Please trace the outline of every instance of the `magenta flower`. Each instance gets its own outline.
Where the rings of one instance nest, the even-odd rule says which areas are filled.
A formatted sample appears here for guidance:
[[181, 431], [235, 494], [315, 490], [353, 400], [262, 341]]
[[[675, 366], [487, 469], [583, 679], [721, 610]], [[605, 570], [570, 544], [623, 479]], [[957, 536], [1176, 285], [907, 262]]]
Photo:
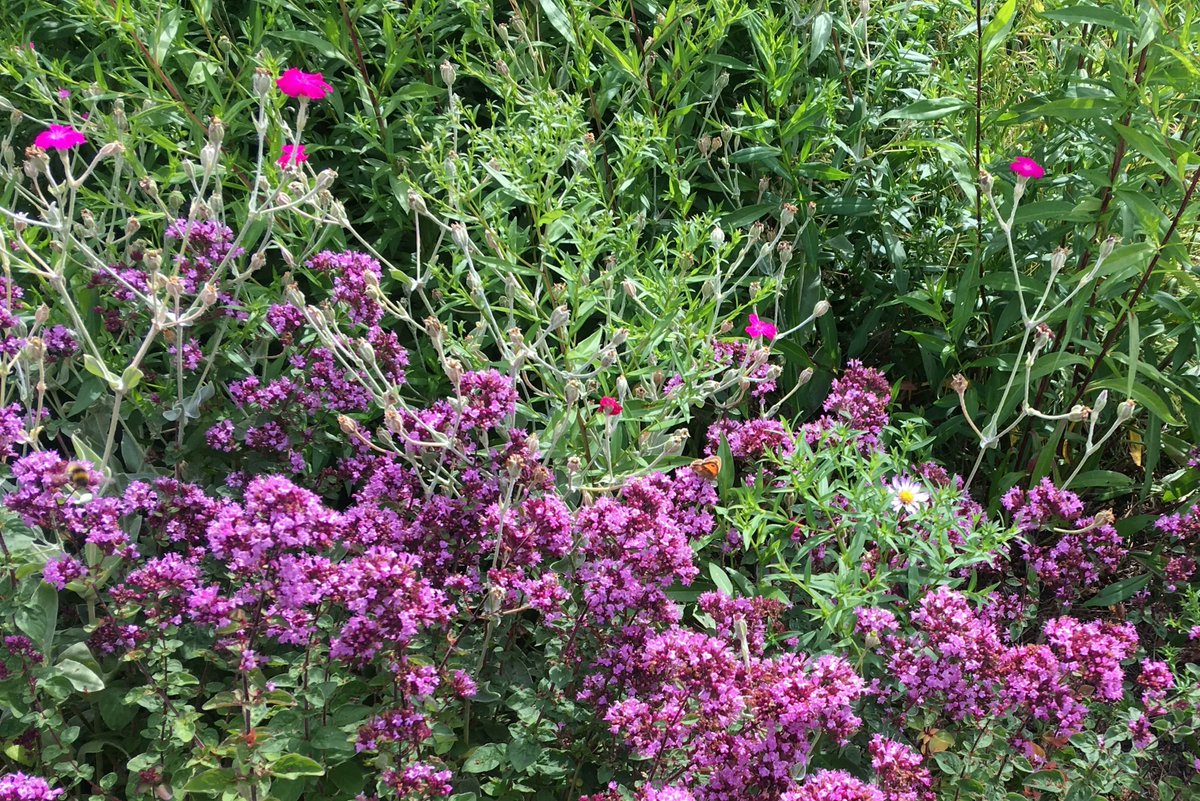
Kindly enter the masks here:
[[294, 145], [288, 144], [282, 145], [282, 153], [278, 160], [278, 164], [282, 167], [306, 162], [308, 158], [303, 144]]
[[757, 314], [751, 313], [749, 317], [750, 324], [745, 329], [748, 335], [752, 337], [762, 337], [768, 340], [774, 339], [777, 334], [777, 330], [775, 325], [769, 322], [760, 319]]
[[296, 68], [288, 68], [276, 81], [278, 87], [285, 94], [291, 97], [320, 100], [333, 91], [332, 86], [325, 82], [321, 73], [306, 73]]
[[1017, 175], [1024, 178], [1042, 178], [1045, 174], [1045, 168], [1032, 158], [1022, 156], [1015, 159], [1010, 165], [1010, 169]]
[[44, 150], [54, 149], [59, 150], [68, 150], [87, 141], [86, 137], [80, 132], [69, 126], [57, 125], [51, 125], [48, 129], [37, 135], [34, 142], [36, 146]]
[[600, 409], [607, 415], [614, 416], [621, 413], [622, 408], [617, 399], [609, 396], [605, 396], [600, 399], [599, 405]]

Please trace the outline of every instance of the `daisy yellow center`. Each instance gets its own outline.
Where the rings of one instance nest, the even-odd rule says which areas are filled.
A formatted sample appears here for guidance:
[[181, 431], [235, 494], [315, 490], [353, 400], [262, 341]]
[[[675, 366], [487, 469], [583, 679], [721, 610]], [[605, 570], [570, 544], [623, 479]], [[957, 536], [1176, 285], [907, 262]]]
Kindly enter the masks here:
[[898, 493], [898, 498], [902, 504], [910, 504], [916, 501], [915, 491], [906, 488], [904, 489], [900, 489]]

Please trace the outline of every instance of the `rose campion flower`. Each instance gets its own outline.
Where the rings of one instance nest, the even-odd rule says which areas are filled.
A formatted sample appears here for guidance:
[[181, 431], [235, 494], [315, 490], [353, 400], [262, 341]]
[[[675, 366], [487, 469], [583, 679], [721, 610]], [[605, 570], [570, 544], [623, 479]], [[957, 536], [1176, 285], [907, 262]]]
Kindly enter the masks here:
[[1024, 178], [1042, 178], [1045, 174], [1045, 168], [1032, 158], [1022, 156], [1015, 159], [1010, 165], [1010, 169], [1017, 175]]
[[326, 83], [321, 73], [307, 73], [295, 68], [288, 68], [276, 81], [277, 85], [284, 94], [296, 98], [305, 98], [319, 101], [333, 91], [333, 87]]
[[755, 313], [749, 314], [749, 324], [745, 329], [747, 334], [752, 337], [762, 337], [768, 340], [774, 339], [777, 334], [777, 330], [775, 325], [767, 321], [761, 320]]
[[80, 132], [70, 126], [56, 125], [51, 125], [48, 129], [38, 134], [34, 142], [36, 146], [44, 150], [68, 150], [86, 142], [86, 137]]
[[294, 145], [290, 144], [286, 144], [282, 146], [282, 153], [276, 162], [282, 167], [299, 164], [307, 161], [308, 157], [303, 144]]
[[605, 396], [600, 399], [599, 405], [600, 409], [606, 414], [610, 416], [614, 416], [621, 413], [622, 408], [617, 399], [609, 396]]

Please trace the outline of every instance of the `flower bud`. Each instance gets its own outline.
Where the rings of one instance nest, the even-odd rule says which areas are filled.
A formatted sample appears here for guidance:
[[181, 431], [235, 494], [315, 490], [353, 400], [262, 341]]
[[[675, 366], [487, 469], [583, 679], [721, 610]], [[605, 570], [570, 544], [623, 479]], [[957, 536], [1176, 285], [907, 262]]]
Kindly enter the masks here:
[[1099, 259], [1103, 260], [1110, 256], [1113, 251], [1120, 240], [1116, 235], [1110, 235], [1102, 242], [1099, 251]]
[[624, 402], [629, 393], [629, 385], [625, 375], [620, 375], [617, 380], [617, 398], [619, 402]]
[[781, 241], [777, 247], [777, 255], [781, 268], [787, 266], [791, 261], [793, 254], [793, 247], [791, 243], [787, 241]]
[[989, 194], [992, 192], [993, 184], [993, 177], [986, 171], [981, 169], [979, 176], [980, 187], [985, 194]]
[[718, 249], [725, 244], [726, 237], [722, 229], [718, 226], [714, 226], [710, 234], [711, 243], [714, 249]]
[[782, 226], [787, 226], [793, 221], [798, 210], [797, 206], [791, 203], [784, 203], [781, 209], [780, 216], [780, 221]]
[[1136, 408], [1136, 404], [1131, 397], [1119, 404], [1117, 408], [1117, 418], [1118, 422], [1124, 422], [1132, 417]]
[[1103, 390], [1097, 397], [1094, 403], [1093, 410], [1094, 414], [1098, 416], [1105, 407], [1108, 399], [1108, 390]]
[[198, 295], [199, 300], [204, 307], [209, 307], [216, 303], [219, 297], [216, 286], [211, 282], [206, 282]]
[[636, 283], [631, 279], [625, 279], [622, 283], [622, 287], [626, 294], [632, 299], [636, 299], [638, 296], [638, 288]]
[[470, 240], [465, 227], [463, 224], [456, 222], [450, 224], [451, 233], [451, 237], [455, 244], [467, 254], [470, 248]]
[[803, 386], [810, 382], [814, 374], [814, 371], [812, 367], [806, 367], [799, 375], [797, 379], [797, 386]]
[[714, 82], [713, 89], [714, 93], [720, 93], [728, 84], [731, 76], [727, 70], [722, 70], [718, 75]]
[[552, 310], [547, 327], [547, 332], [552, 332], [557, 330], [567, 324], [570, 319], [570, 315], [568, 307], [564, 305], [560, 305]]
[[318, 192], [328, 189], [334, 182], [338, 175], [336, 171], [332, 169], [326, 169], [317, 174], [314, 190]]
[[146, 266], [147, 270], [152, 273], [156, 273], [161, 269], [162, 261], [161, 250], [157, 249], [147, 249], [143, 255], [143, 262]]
[[1064, 248], [1058, 247], [1051, 255], [1050, 261], [1051, 275], [1056, 274], [1063, 269], [1069, 252]]
[[820, 318], [827, 314], [830, 310], [831, 306], [827, 300], [820, 300], [815, 304], [813, 314], [814, 318]]
[[260, 99], [265, 99], [271, 90], [274, 83], [273, 79], [269, 71], [261, 67], [256, 68], [252, 83], [253, 90]]
[[571, 406], [575, 405], [581, 395], [582, 387], [579, 381], [575, 379], [571, 379], [566, 382], [564, 389], [565, 400], [567, 406]]
[[444, 60], [440, 66], [440, 75], [443, 82], [448, 89], [453, 87], [456, 77], [456, 68], [448, 60]]

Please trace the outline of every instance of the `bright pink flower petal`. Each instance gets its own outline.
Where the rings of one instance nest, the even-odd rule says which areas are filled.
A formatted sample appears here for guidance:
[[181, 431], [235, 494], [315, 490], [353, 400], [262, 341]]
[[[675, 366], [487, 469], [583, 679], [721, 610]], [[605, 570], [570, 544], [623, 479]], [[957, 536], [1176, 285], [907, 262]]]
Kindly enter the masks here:
[[80, 132], [69, 126], [51, 125], [48, 129], [38, 134], [34, 142], [36, 146], [44, 150], [54, 149], [59, 150], [66, 150], [86, 142], [86, 137]]
[[290, 164], [299, 164], [307, 161], [308, 157], [305, 151], [305, 144], [294, 145], [286, 144], [282, 146], [282, 153], [276, 162], [282, 167], [286, 167]]
[[603, 396], [599, 403], [600, 409], [610, 416], [617, 415], [622, 411], [622, 407], [617, 400], [618, 399], [608, 396]]
[[753, 313], [749, 315], [750, 324], [745, 329], [748, 335], [752, 337], [762, 337], [768, 340], [774, 339], [777, 334], [777, 330], [775, 325], [767, 321], [761, 320], [757, 315]]
[[1045, 170], [1038, 162], [1031, 158], [1022, 156], [1017, 158], [1010, 164], [1010, 168], [1016, 175], [1027, 178], [1042, 178], [1045, 174]]
[[279, 88], [286, 95], [297, 98], [302, 97], [316, 100], [320, 100], [333, 91], [333, 87], [325, 82], [321, 73], [307, 73], [295, 68], [288, 68], [276, 81]]

